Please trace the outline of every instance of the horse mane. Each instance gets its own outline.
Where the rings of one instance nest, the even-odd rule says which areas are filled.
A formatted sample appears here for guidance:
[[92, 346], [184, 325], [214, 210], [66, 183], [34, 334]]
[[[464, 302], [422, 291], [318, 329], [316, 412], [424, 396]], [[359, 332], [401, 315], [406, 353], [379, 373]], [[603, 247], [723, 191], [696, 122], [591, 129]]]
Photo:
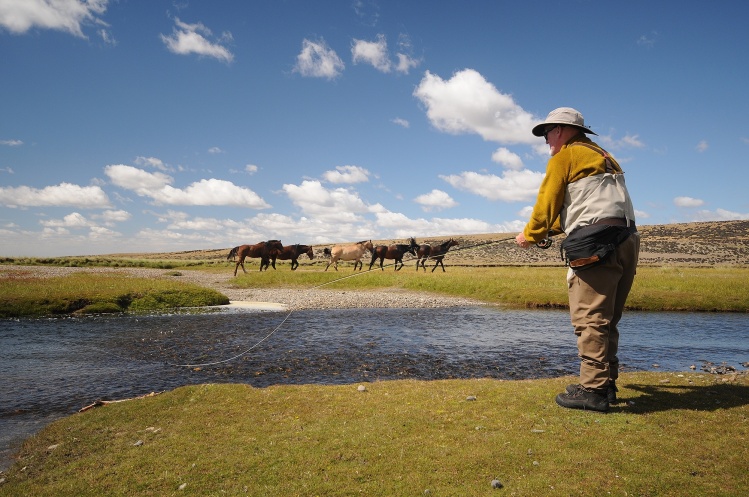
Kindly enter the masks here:
[[238, 252], [239, 246], [235, 246], [237, 247], [232, 248], [227, 257], [227, 261], [228, 260], [236, 256], [237, 252]]

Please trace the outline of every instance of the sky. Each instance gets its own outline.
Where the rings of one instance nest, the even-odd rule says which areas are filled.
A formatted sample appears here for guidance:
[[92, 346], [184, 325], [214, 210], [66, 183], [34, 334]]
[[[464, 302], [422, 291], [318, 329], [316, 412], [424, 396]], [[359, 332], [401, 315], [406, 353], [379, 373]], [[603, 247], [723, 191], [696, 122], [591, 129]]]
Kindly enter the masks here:
[[639, 225], [749, 219], [748, 180], [749, 116], [749, 2], [742, 0], [669, 2], [572, 0], [568, 2], [487, 0], [458, 1], [310, 0], [0, 0], [0, 257], [41, 257], [218, 249], [275, 238], [287, 244], [330, 244], [367, 239], [388, 240], [521, 231], [528, 219], [549, 158], [548, 146], [530, 132], [555, 107], [577, 108], [598, 136], [591, 137], [615, 156], [623, 167]]

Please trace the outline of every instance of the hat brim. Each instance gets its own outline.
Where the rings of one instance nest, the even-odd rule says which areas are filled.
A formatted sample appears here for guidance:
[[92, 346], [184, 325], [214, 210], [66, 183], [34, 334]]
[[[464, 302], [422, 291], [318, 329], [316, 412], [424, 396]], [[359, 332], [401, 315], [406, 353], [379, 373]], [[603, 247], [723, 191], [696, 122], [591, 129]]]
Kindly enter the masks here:
[[588, 128], [581, 126], [576, 125], [565, 122], [555, 122], [551, 121], [541, 123], [535, 126], [532, 130], [533, 135], [539, 137], [543, 137], [544, 133], [544, 128], [550, 125], [561, 125], [565, 126], [574, 127], [588, 134], [592, 134], [597, 136], [597, 134]]

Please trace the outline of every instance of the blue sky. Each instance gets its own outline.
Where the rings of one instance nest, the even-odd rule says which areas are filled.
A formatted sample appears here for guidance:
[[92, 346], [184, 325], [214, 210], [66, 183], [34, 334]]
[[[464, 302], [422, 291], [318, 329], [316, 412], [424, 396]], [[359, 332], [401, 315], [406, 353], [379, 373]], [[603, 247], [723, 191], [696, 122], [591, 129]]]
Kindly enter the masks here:
[[526, 223], [548, 160], [548, 147], [529, 130], [553, 108], [571, 105], [582, 112], [597, 138], [622, 164], [640, 225], [749, 218], [747, 155], [749, 151], [748, 34], [749, 3], [742, 1], [701, 2], [603, 1], [540, 2], [480, 1], [268, 1], [0, 0], [0, 256], [50, 256], [213, 249], [277, 238], [284, 243], [323, 244], [348, 241], [520, 231]]

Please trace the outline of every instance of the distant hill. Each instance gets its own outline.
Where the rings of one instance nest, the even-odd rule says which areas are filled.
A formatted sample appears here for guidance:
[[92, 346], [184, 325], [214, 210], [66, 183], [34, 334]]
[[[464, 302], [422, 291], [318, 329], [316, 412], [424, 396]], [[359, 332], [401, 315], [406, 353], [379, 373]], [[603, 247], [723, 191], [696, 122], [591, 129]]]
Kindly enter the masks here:
[[[640, 260], [640, 265], [651, 265], [712, 266], [716, 265], [749, 266], [749, 221], [723, 221], [719, 222], [703, 222], [639, 226], [642, 238]], [[535, 247], [529, 250], [521, 249], [514, 244], [515, 233], [491, 233], [491, 234], [457, 235], [451, 237], [459, 242], [459, 246], [451, 248], [445, 259], [446, 265], [459, 266], [534, 265], [562, 265], [558, 245], [564, 237], [555, 237], [555, 242], [550, 249], [544, 250]], [[109, 257], [181, 260], [225, 260], [231, 248], [225, 248], [163, 253], [116, 254]], [[343, 240], [327, 245], [314, 245], [315, 259], [311, 262], [305, 255], [298, 260], [302, 266], [316, 266], [328, 264], [323, 255], [323, 249], [338, 243], [350, 243], [358, 240]], [[417, 238], [418, 243], [438, 244], [449, 239], [449, 236]], [[372, 240], [374, 244], [407, 243], [405, 239], [393, 240]], [[415, 261], [410, 260], [408, 254], [404, 261], [407, 267], [415, 267]], [[256, 243], [261, 240], [238, 240], [237, 243]], [[304, 240], [286, 240], [290, 243], [304, 243]], [[365, 255], [367, 266], [369, 261]]]

